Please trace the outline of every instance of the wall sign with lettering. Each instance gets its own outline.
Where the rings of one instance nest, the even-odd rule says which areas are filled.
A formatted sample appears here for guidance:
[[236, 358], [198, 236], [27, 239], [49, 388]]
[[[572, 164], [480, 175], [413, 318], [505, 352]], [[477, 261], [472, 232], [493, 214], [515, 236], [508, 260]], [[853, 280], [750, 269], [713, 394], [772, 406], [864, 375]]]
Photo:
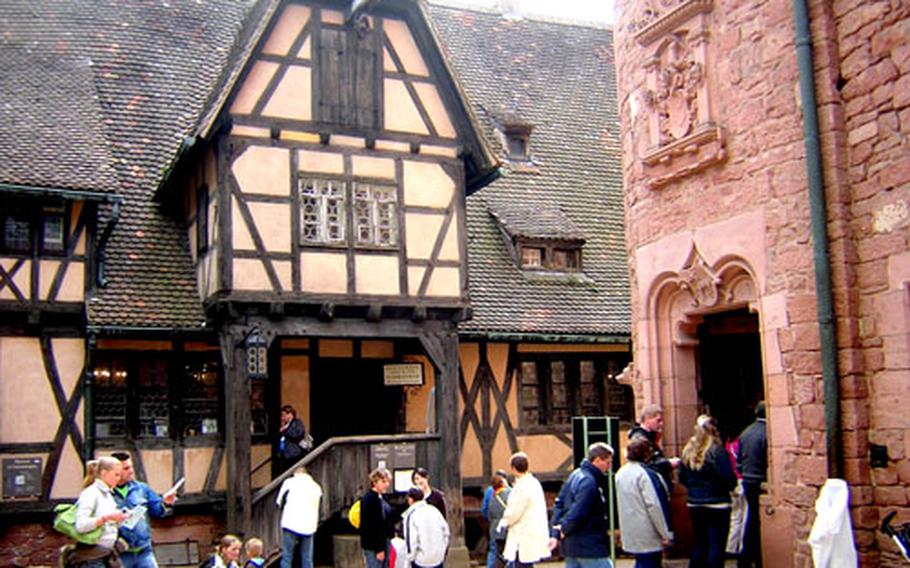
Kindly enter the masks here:
[[3, 499], [37, 497], [41, 496], [42, 458], [6, 458], [2, 460], [3, 484]]
[[384, 386], [421, 386], [424, 384], [423, 365], [420, 363], [402, 363], [400, 364], [389, 364], [383, 365], [384, 381]]

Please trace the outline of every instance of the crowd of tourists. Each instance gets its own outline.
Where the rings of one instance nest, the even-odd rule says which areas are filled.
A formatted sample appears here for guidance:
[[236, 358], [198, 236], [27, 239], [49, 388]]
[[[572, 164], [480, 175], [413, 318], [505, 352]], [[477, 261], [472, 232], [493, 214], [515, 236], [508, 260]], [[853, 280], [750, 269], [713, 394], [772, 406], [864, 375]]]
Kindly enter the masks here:
[[[635, 568], [660, 568], [665, 552], [674, 543], [674, 523], [689, 522], [694, 533], [689, 568], [721, 568], [729, 552], [736, 553], [739, 568], [761, 567], [758, 500], [767, 467], [764, 403], [757, 404], [755, 421], [736, 439], [725, 445], [713, 417], [701, 414], [694, 423], [693, 432], [678, 458], [665, 456], [660, 445], [664, 418], [659, 406], [644, 407], [638, 424], [630, 431], [623, 464], [615, 474], [620, 548], [635, 558]], [[544, 489], [530, 470], [529, 456], [519, 451], [509, 459], [509, 472], [497, 470], [483, 497], [481, 512], [488, 525], [487, 568], [528, 568], [558, 552], [565, 559], [565, 568], [612, 568], [607, 473], [613, 470], [614, 449], [604, 442], [591, 444], [581, 465], [565, 479], [549, 515]], [[92, 537], [63, 549], [62, 564], [82, 568], [157, 568], [149, 521], [169, 515], [180, 484], [161, 496], [135, 477], [130, 454], [118, 453], [89, 462], [84, 487], [75, 506], [74, 531]], [[430, 485], [430, 474], [424, 467], [413, 470], [404, 513], [396, 514], [386, 498], [392, 479], [389, 471], [379, 468], [369, 474], [369, 489], [358, 499], [356, 514], [349, 517], [358, 530], [365, 568], [443, 568], [450, 539], [445, 494]], [[293, 465], [295, 471], [282, 484], [276, 498], [281, 523], [281, 568], [313, 568], [313, 544], [318, 525], [322, 489], [303, 466]], [[211, 568], [261, 568], [265, 563], [262, 540], [253, 537], [245, 542], [229, 533], [220, 539], [211, 558]], [[296, 448], [306, 432], [292, 408], [283, 409], [283, 459], [290, 464], [290, 444]], [[686, 487], [688, 519], [672, 518], [670, 501], [675, 481]]]

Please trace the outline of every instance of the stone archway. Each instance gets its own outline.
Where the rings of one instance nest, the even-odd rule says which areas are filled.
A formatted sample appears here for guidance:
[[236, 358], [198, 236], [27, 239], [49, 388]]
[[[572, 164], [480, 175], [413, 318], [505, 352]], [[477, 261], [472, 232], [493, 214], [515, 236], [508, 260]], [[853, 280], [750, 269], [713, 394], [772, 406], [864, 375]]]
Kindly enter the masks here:
[[760, 316], [758, 288], [754, 271], [748, 262], [737, 256], [722, 257], [709, 264], [694, 243], [685, 261], [675, 272], [666, 271], [654, 280], [645, 303], [648, 316], [640, 330], [638, 360], [641, 365], [635, 386], [642, 404], [655, 403], [663, 407], [665, 414], [664, 449], [671, 455], [678, 454], [689, 435], [691, 426], [699, 413], [697, 348], [699, 344], [697, 329], [706, 315], [745, 309]]

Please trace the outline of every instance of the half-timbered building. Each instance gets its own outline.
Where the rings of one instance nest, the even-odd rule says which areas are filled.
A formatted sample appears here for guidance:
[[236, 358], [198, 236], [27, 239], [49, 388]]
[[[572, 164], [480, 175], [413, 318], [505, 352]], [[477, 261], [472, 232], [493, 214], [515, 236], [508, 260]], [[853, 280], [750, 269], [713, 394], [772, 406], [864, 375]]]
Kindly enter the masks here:
[[399, 471], [425, 465], [448, 496], [455, 545], [450, 560], [466, 563], [461, 486], [477, 487], [518, 448], [530, 452], [536, 470], [556, 480], [570, 464], [567, 423], [572, 415], [604, 412], [625, 400], [612, 381], [630, 357], [609, 35], [605, 28], [520, 20], [403, 0], [377, 2], [285, 1], [150, 4], [111, 2], [8, 2], [0, 10], [6, 32], [0, 48], [4, 94], [0, 218], [0, 456], [4, 489], [0, 509], [0, 562], [50, 563], [59, 540], [48, 531], [51, 507], [78, 494], [85, 460], [117, 450], [130, 451], [139, 476], [161, 492], [182, 477], [186, 482], [174, 516], [156, 524], [156, 542], [198, 542], [203, 552], [222, 530], [259, 535], [274, 545], [275, 492], [282, 478], [274, 462], [280, 405], [293, 405], [318, 445], [304, 461], [326, 490], [321, 515], [327, 526], [343, 532], [342, 514], [362, 490], [369, 467], [383, 463]]
[[463, 440], [462, 471], [466, 487], [486, 486], [493, 471], [507, 467], [510, 454], [520, 449], [528, 453], [536, 476], [561, 482], [572, 468], [571, 416], [613, 414], [628, 422], [632, 417], [631, 390], [615, 381], [630, 359], [628, 290], [623, 231], [618, 131], [614, 92], [611, 33], [605, 26], [528, 18], [516, 12], [472, 11], [439, 5], [431, 8], [432, 17], [469, 99], [503, 165], [504, 176], [467, 198], [470, 291], [474, 318], [459, 325], [463, 407], [460, 427]]

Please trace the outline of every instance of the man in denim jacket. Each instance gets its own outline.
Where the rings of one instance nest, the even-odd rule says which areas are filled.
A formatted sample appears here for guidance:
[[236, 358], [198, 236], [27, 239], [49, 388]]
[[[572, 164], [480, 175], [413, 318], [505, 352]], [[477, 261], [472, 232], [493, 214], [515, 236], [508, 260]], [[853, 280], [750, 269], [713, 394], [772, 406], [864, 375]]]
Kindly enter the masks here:
[[168, 492], [162, 498], [146, 484], [134, 479], [135, 474], [130, 455], [124, 452], [119, 452], [111, 455], [122, 462], [122, 472], [120, 484], [113, 489], [112, 493], [119, 509], [130, 510], [143, 505], [147, 511], [131, 529], [121, 524], [118, 535], [126, 542], [127, 550], [121, 553], [120, 560], [123, 568], [159, 568], [152, 547], [149, 517], [162, 518], [170, 513], [169, 507], [176, 499], [176, 492]]

